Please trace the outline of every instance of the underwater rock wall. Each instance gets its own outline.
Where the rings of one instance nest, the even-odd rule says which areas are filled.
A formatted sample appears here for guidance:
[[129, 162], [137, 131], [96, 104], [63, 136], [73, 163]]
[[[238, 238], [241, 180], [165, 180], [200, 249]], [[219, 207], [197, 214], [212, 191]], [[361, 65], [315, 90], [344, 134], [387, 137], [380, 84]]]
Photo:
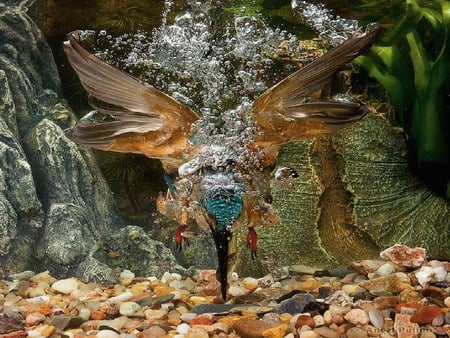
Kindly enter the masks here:
[[[296, 169], [300, 177], [290, 186], [274, 186], [274, 205], [280, 217], [280, 225], [260, 231], [258, 258], [269, 268], [277, 268], [282, 261], [284, 265], [301, 264], [327, 268], [360, 259], [376, 258], [380, 250], [396, 243], [427, 248], [429, 258], [449, 259], [450, 255], [450, 204], [432, 192], [413, 175], [408, 165], [408, 153], [402, 129], [391, 126], [381, 115], [371, 113], [355, 125], [331, 135], [289, 144], [282, 148], [278, 160], [277, 167], [288, 166]], [[241, 257], [239, 271], [254, 274], [262, 267], [251, 260], [248, 254]]]
[[[15, 5], [0, 4], [0, 226], [0, 274], [4, 275], [28, 269], [48, 270], [57, 277], [79, 276], [91, 281], [115, 282], [115, 276], [111, 268], [92, 256], [101, 249], [102, 242], [122, 226], [109, 188], [95, 162], [91, 152], [73, 143], [64, 136], [63, 130], [74, 124], [75, 117], [62, 96], [59, 77], [52, 53], [40, 31], [26, 13], [26, 0]], [[170, 252], [163, 251], [160, 256], [164, 258], [167, 266], [179, 268]], [[147, 246], [155, 246], [158, 254], [160, 243], [147, 239]], [[123, 244], [127, 246], [127, 238], [122, 238]]]

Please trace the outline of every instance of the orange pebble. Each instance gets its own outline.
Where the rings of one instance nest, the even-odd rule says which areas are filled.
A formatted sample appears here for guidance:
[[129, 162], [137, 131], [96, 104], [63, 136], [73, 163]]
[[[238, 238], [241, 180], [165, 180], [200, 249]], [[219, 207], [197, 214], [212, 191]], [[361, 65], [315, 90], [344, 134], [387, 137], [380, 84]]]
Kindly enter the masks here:
[[286, 333], [288, 326], [287, 324], [280, 324], [280, 325], [267, 329], [262, 332], [262, 336], [266, 338], [283, 338], [286, 334]]
[[96, 320], [100, 320], [105, 318], [106, 317], [106, 313], [103, 312], [98, 310], [92, 310], [91, 313], [91, 319]]
[[195, 325], [211, 325], [215, 322], [212, 319], [206, 316], [199, 316], [192, 319], [189, 324], [192, 326]]
[[439, 314], [441, 313], [441, 309], [437, 306], [424, 306], [420, 308], [411, 316], [410, 321], [414, 323], [423, 324], [427, 324], [431, 323], [434, 318]]

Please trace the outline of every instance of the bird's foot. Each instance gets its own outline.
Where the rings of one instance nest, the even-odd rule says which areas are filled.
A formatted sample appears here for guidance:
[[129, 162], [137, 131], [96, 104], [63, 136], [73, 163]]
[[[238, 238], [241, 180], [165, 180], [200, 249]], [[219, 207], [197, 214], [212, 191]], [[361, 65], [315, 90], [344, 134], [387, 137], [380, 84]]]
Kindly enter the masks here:
[[254, 228], [255, 227], [248, 227], [249, 232], [248, 233], [246, 237], [246, 245], [250, 250], [252, 259], [254, 259], [256, 258], [257, 248], [257, 234]]
[[187, 232], [188, 227], [187, 224], [181, 224], [176, 230], [174, 237], [175, 246], [177, 251], [181, 252], [184, 243], [189, 246], [190, 242], [189, 243], [190, 237]]

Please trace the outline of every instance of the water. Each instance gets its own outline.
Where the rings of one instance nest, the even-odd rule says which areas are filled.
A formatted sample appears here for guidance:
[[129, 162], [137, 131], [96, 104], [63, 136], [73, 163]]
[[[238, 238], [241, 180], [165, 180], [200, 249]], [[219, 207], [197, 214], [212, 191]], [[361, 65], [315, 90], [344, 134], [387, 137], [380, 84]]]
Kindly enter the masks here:
[[[161, 19], [161, 25], [151, 32], [141, 31], [131, 34], [114, 35], [106, 30], [95, 31], [94, 46], [97, 55], [111, 63], [174, 97], [178, 100], [200, 111], [205, 108], [218, 113], [242, 103], [251, 101], [265, 90], [292, 72], [296, 67], [288, 64], [280, 65], [273, 61], [275, 55], [282, 53], [287, 56], [302, 53], [298, 43], [301, 38], [279, 28], [269, 27], [261, 16], [246, 15], [245, 6], [238, 15], [231, 16], [219, 2], [212, 1], [188, 3], [183, 10], [173, 9], [175, 2], [165, 1]], [[300, 22], [305, 22], [316, 31], [319, 38], [333, 45], [337, 45], [349, 37], [358, 27], [357, 20], [345, 19], [335, 14], [323, 5], [294, 0], [290, 6], [290, 11], [295, 14]]]

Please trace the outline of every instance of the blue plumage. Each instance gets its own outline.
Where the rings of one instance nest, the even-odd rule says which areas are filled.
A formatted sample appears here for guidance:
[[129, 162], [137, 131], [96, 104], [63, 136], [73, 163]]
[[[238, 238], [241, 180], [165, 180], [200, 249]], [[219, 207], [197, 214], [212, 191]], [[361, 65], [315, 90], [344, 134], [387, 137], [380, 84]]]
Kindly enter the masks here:
[[214, 188], [208, 193], [208, 197], [204, 199], [204, 206], [208, 213], [216, 222], [216, 230], [221, 231], [232, 228], [231, 226], [241, 213], [243, 208], [243, 200], [240, 192], [227, 190], [221, 187]]

